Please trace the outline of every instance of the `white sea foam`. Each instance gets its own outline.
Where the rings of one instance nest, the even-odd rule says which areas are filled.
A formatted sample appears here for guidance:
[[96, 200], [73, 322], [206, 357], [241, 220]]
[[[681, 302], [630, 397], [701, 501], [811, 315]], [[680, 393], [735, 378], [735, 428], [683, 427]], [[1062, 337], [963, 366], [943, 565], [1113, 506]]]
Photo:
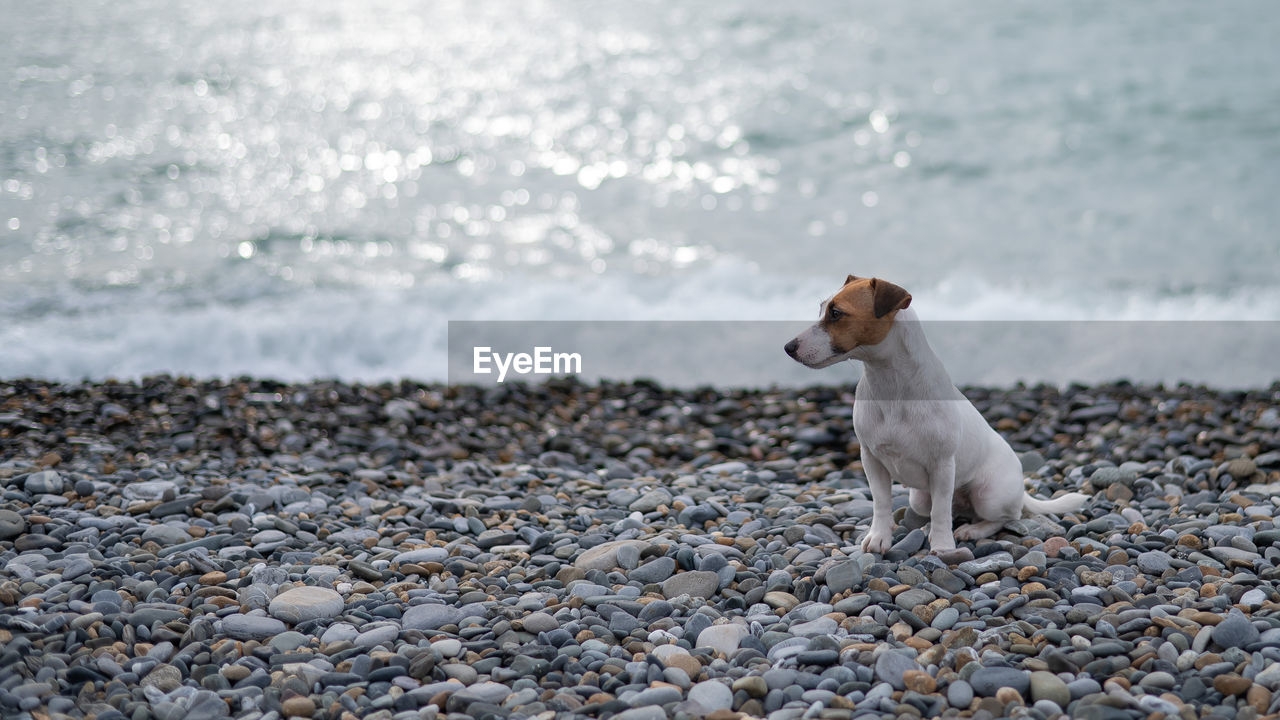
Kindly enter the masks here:
[[[272, 295], [229, 303], [118, 291], [72, 302], [86, 309], [14, 319], [0, 328], [0, 377], [33, 376], [68, 380], [137, 377], [158, 372], [225, 377], [244, 374], [290, 380], [326, 377], [368, 381], [399, 378], [446, 379], [449, 320], [727, 321], [738, 322], [780, 321], [758, 360], [736, 352], [731, 361], [756, 374], [747, 376], [761, 382], [835, 382], [842, 377], [805, 374], [771, 378], [777, 348], [791, 331], [812, 321], [821, 300], [838, 288], [839, 279], [820, 277], [800, 279], [766, 275], [740, 264], [722, 260], [705, 270], [660, 278], [596, 279], [578, 284], [516, 279], [489, 283], [453, 283], [394, 291], [335, 289]], [[1045, 343], [1074, 342], [1032, 329], [1059, 321], [1124, 321], [1160, 336], [1151, 342], [1178, 344], [1164, 349], [1180, 363], [1173, 369], [1128, 360], [1135, 346], [1104, 340], [1112, 330], [1075, 331], [1076, 342], [1099, 344], [1068, 367], [1046, 366], [1017, 374], [1017, 379], [1055, 381], [1125, 377], [1137, 380], [1202, 379], [1232, 385], [1269, 382], [1274, 374], [1269, 368], [1245, 367], [1229, 348], [1177, 343], [1176, 322], [1186, 321], [1185, 335], [1203, 334], [1210, 321], [1271, 321], [1254, 324], [1221, 323], [1231, 329], [1219, 342], [1256, 335], [1261, 343], [1273, 341], [1280, 316], [1280, 290], [1251, 288], [1230, 296], [1148, 297], [1129, 295], [1077, 297], [1043, 295], [950, 280], [934, 288], [913, 288], [914, 306], [923, 320], [961, 323], [964, 331], [934, 330], [955, 352], [1001, 341], [1011, 358], [1036, 358], [1046, 351]], [[961, 382], [1009, 382], [1011, 376], [984, 374], [977, 368], [953, 372]], [[1008, 326], [995, 321], [1019, 321], [1019, 331], [1010, 338]], [[1220, 370], [1228, 357], [1235, 364], [1225, 377]], [[661, 368], [653, 368], [656, 379], [663, 380]]]

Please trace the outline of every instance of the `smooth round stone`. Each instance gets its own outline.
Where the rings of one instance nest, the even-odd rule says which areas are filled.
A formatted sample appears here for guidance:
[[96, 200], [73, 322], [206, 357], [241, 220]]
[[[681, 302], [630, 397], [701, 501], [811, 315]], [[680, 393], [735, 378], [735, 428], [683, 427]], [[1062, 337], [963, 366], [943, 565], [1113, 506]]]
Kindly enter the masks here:
[[1172, 567], [1170, 556], [1167, 553], [1157, 550], [1140, 553], [1136, 560], [1136, 566], [1143, 574], [1160, 575]]
[[974, 691], [971, 685], [967, 682], [963, 680], [955, 680], [948, 685], [946, 694], [948, 703], [951, 707], [964, 710], [968, 709], [974, 698]]
[[947, 630], [954, 626], [959, 619], [960, 615], [958, 609], [951, 607], [944, 608], [935, 615], [931, 623], [931, 627], [940, 630]]
[[23, 533], [26, 529], [26, 524], [24, 519], [17, 512], [7, 509], [2, 509], [0, 512], [0, 538], [5, 539], [15, 537]]
[[763, 597], [763, 602], [771, 607], [775, 609], [782, 609], [788, 612], [799, 604], [799, 600], [792, 594], [788, 592], [774, 590], [766, 593]]
[[968, 681], [976, 693], [985, 697], [993, 697], [1001, 687], [1009, 687], [1025, 695], [1029, 689], [1030, 681], [1029, 674], [1025, 671], [1013, 668], [999, 667], [982, 667], [973, 673]]
[[1137, 478], [1136, 473], [1116, 467], [1105, 466], [1097, 468], [1089, 478], [1091, 484], [1096, 488], [1105, 488], [1114, 484], [1131, 485]]
[[305, 574], [323, 583], [331, 583], [341, 574], [341, 570], [335, 566], [318, 565], [308, 568]]
[[732, 708], [733, 700], [733, 692], [729, 686], [718, 680], [708, 680], [694, 684], [688, 693], [688, 699], [703, 707], [708, 713], [720, 710], [728, 710]]
[[326, 629], [321, 636], [321, 642], [326, 644], [344, 641], [352, 641], [358, 636], [359, 632], [354, 626], [349, 623], [336, 623]]
[[478, 678], [478, 671], [469, 665], [458, 663], [453, 663], [440, 666], [442, 670], [448, 678], [456, 679], [466, 685], [474, 684]]
[[442, 547], [428, 547], [402, 552], [396, 555], [391, 562], [403, 564], [407, 563], [442, 562], [446, 561], [449, 556], [449, 551]]
[[433, 642], [431, 645], [432, 649], [438, 652], [443, 658], [451, 658], [460, 654], [462, 650], [462, 644], [460, 640], [451, 638]]
[[284, 532], [274, 529], [267, 529], [257, 533], [252, 537], [250, 541], [252, 545], [259, 545], [277, 543], [281, 543], [289, 538]]
[[825, 635], [830, 635], [836, 632], [838, 625], [834, 619], [826, 617], [820, 617], [808, 622], [794, 624], [790, 628], [790, 632], [794, 635], [802, 637], [809, 637]]
[[749, 632], [745, 626], [737, 624], [721, 624], [708, 627], [698, 633], [695, 647], [708, 647], [727, 656], [732, 654], [738, 649], [741, 639]]
[[340, 594], [331, 589], [312, 586], [303, 586], [289, 589], [273, 598], [268, 607], [270, 614], [277, 619], [294, 624], [316, 619], [334, 617], [342, 613], [345, 604]]
[[654, 559], [629, 571], [627, 575], [628, 580], [639, 582], [643, 584], [652, 584], [661, 583], [672, 577], [677, 565], [674, 558], [663, 556]]
[[1267, 596], [1266, 592], [1258, 588], [1254, 588], [1243, 593], [1238, 604], [1244, 605], [1252, 609], [1256, 609], [1262, 605], [1267, 600]]
[[618, 540], [616, 541], [606, 542], [583, 551], [574, 562], [574, 566], [584, 570], [593, 570], [609, 571], [618, 566], [617, 557], [618, 549], [626, 545], [632, 545], [642, 549], [649, 544], [643, 540]]
[[756, 698], [764, 697], [767, 693], [769, 688], [766, 680], [761, 675], [750, 675], [736, 679], [732, 687], [733, 692], [744, 691], [751, 697]]
[[709, 598], [716, 594], [719, 587], [719, 578], [716, 573], [708, 571], [686, 571], [674, 575], [662, 583], [662, 591], [665, 598], [670, 599], [684, 595], [699, 598]]
[[668, 716], [666, 712], [661, 706], [653, 705], [636, 707], [622, 711], [611, 716], [610, 720], [667, 720]]
[[1063, 708], [1052, 701], [1042, 699], [1034, 702], [1032, 707], [1044, 717], [1053, 717], [1063, 712]]
[[587, 598], [604, 596], [612, 594], [610, 589], [601, 585], [596, 584], [585, 581], [576, 581], [569, 589], [569, 596], [574, 597]]
[[222, 619], [223, 631], [229, 636], [243, 640], [257, 639], [264, 640], [284, 632], [288, 629], [285, 624], [279, 620], [271, 617], [240, 614], [233, 614]]
[[142, 541], [154, 541], [161, 545], [174, 545], [189, 542], [192, 538], [188, 533], [179, 528], [165, 524], [156, 524], [149, 527], [142, 533]]
[[28, 494], [58, 494], [63, 492], [65, 483], [58, 472], [51, 470], [47, 470], [33, 473], [26, 478], [24, 488]]
[[908, 671], [921, 669], [918, 663], [913, 659], [907, 657], [901, 653], [889, 650], [882, 652], [876, 660], [874, 667], [874, 672], [876, 679], [889, 684], [896, 690], [905, 690], [905, 685], [903, 675]]
[[1072, 698], [1066, 683], [1055, 674], [1044, 671], [1031, 672], [1029, 683], [1030, 694], [1033, 701], [1048, 700], [1054, 703], [1059, 707], [1066, 707]]
[[437, 629], [445, 625], [456, 623], [462, 619], [460, 611], [456, 608], [440, 604], [424, 604], [413, 606], [405, 611], [402, 618], [402, 624], [406, 629], [429, 630]]
[[837, 593], [849, 590], [862, 581], [863, 571], [861, 567], [856, 561], [850, 560], [835, 564], [826, 571], [826, 583], [833, 593]]
[[937, 598], [933, 593], [923, 589], [913, 588], [901, 592], [895, 599], [896, 604], [901, 608], [909, 610], [919, 605], [925, 605]]
[[104, 590], [95, 591], [89, 600], [95, 604], [101, 604], [114, 605], [117, 609], [121, 606], [123, 602], [119, 593], [114, 590]]
[[686, 690], [691, 686], [692, 682], [687, 672], [679, 667], [671, 666], [673, 667], [665, 667], [662, 672], [663, 679], [667, 682]]
[[1260, 636], [1259, 632], [1252, 624], [1248, 617], [1238, 610], [1233, 608], [1225, 620], [1212, 628], [1211, 635], [1212, 641], [1224, 648], [1230, 648], [1234, 647], [1243, 648], [1258, 640]]
[[785, 668], [774, 668], [765, 671], [762, 677], [769, 689], [781, 689], [789, 687], [795, 684], [798, 673], [795, 669]]
[[399, 635], [400, 631], [398, 627], [388, 624], [362, 630], [359, 634], [353, 641], [356, 647], [368, 648], [387, 643], [391, 643], [395, 641]]
[[512, 692], [510, 687], [501, 683], [485, 681], [473, 684], [467, 687], [463, 692], [469, 697], [476, 698], [484, 702], [495, 704], [500, 704], [505, 699], [510, 696]]
[[269, 642], [270, 646], [280, 652], [289, 652], [307, 644], [309, 637], [295, 631], [287, 631], [272, 638]]
[[1139, 684], [1144, 688], [1160, 690], [1171, 690], [1176, 686], [1177, 682], [1176, 678], [1170, 673], [1163, 671], [1154, 671], [1143, 677]]
[[625, 569], [633, 569], [638, 566], [640, 557], [640, 547], [634, 544], [625, 544], [618, 548], [616, 557], [618, 566]]
[[287, 717], [310, 717], [316, 712], [316, 706], [314, 702], [310, 697], [304, 696], [295, 696], [285, 699], [281, 704], [281, 713]]
[[142, 679], [141, 684], [145, 686], [153, 687], [162, 692], [168, 693], [181, 685], [182, 681], [181, 671], [176, 667], [166, 664], [160, 664], [155, 667]]
[[529, 615], [523, 619], [523, 627], [525, 631], [535, 634], [551, 631], [560, 627], [560, 623], [551, 614], [543, 612], [536, 612]]

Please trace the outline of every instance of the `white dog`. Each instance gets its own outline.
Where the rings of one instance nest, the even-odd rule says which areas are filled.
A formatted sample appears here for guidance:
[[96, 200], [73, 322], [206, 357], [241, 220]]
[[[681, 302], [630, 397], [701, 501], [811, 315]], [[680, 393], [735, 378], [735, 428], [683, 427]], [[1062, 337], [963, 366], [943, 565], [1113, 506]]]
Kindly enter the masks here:
[[[891, 546], [893, 530], [891, 484], [894, 480], [909, 488], [909, 505], [916, 513], [929, 518], [928, 540], [934, 553], [955, 549], [955, 541], [975, 540], [994, 534], [1008, 522], [1021, 517], [1024, 508], [1038, 514], [1071, 512], [1081, 507], [1088, 496], [1074, 492], [1049, 501], [1035, 499], [1025, 492], [1020, 461], [1010, 446], [957, 389], [925, 337], [906, 290], [884, 280], [848, 276], [842, 290], [823, 303], [820, 320], [784, 347], [789, 356], [814, 369], [855, 358], [864, 364], [864, 373], [856, 388], [853, 421], [873, 499], [873, 522], [861, 545], [866, 552], [883, 553]], [[953, 507], [969, 509], [976, 520], [953, 531]]]

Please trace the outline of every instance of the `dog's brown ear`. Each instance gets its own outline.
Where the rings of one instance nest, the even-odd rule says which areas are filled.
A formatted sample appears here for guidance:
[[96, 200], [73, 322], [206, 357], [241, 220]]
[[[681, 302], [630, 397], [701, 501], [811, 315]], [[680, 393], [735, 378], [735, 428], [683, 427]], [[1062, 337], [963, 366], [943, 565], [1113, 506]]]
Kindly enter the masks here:
[[873, 293], [873, 310], [876, 318], [882, 318], [892, 312], [903, 309], [909, 306], [912, 296], [903, 288], [895, 284], [874, 277], [871, 281], [871, 286]]
[[846, 279], [844, 284], [847, 285], [859, 279], [858, 277], [851, 274], [849, 274]]

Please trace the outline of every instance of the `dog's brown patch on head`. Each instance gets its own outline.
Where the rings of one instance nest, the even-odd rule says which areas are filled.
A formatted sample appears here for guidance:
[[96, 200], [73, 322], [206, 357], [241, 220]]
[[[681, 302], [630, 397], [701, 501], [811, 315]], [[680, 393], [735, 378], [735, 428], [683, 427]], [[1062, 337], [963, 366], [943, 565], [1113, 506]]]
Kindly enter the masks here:
[[839, 354], [845, 353], [859, 346], [879, 344], [888, 335], [897, 312], [909, 306], [912, 297], [906, 290], [892, 283], [876, 278], [860, 278], [850, 275], [842, 289], [829, 301], [825, 309], [822, 323], [831, 339], [833, 350]]

